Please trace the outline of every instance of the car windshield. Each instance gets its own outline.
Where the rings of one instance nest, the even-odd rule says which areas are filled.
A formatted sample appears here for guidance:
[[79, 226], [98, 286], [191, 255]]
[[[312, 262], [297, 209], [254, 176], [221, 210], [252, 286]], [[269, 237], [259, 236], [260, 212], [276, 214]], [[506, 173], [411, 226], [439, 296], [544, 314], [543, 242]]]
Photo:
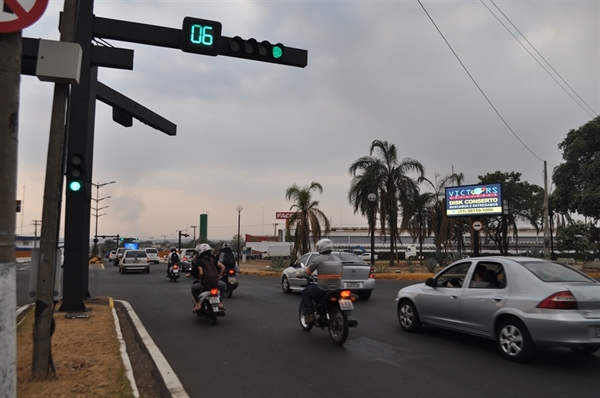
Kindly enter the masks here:
[[565, 265], [558, 263], [547, 261], [518, 261], [522, 265], [543, 281], [548, 282], [596, 282], [595, 280]]

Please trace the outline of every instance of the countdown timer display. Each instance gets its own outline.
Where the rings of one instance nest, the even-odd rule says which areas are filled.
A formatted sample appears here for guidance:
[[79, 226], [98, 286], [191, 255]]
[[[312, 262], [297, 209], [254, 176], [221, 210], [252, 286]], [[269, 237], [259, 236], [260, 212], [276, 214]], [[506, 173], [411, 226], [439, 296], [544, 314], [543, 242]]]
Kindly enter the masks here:
[[221, 36], [222, 26], [220, 22], [190, 17], [186, 17], [183, 21], [182, 28], [182, 35], [181, 50], [185, 52], [196, 53], [205, 55], [216, 56], [219, 54], [219, 45]]

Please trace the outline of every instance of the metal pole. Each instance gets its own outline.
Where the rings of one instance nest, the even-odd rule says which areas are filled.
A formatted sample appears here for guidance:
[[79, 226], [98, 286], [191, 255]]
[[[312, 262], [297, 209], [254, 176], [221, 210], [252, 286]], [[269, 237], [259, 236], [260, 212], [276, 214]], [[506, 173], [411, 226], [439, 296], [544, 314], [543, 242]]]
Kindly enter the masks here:
[[238, 212], [238, 222], [237, 241], [237, 257], [239, 261], [240, 255], [240, 239], [241, 241], [240, 230], [241, 212], [243, 209], [244, 208], [240, 205], [239, 204], [236, 208], [236, 209]]
[[375, 264], [374, 253], [374, 235], [375, 225], [374, 210], [374, 206], [376, 198], [376, 196], [374, 193], [370, 193], [367, 197], [368, 201], [369, 201], [370, 211], [370, 218], [371, 240], [371, 265], [373, 268]]
[[371, 218], [371, 266], [375, 267], [374, 266], [375, 264], [374, 251], [374, 232], [375, 226], [374, 217], [373, 202], [371, 202], [370, 204], [371, 210], [370, 208]]

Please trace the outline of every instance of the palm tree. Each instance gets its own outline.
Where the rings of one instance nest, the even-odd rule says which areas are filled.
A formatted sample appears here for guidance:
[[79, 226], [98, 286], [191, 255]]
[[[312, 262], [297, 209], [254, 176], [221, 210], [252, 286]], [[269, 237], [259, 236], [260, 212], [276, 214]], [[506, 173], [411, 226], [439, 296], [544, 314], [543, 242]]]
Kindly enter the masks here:
[[292, 215], [286, 227], [286, 235], [291, 237], [291, 230], [295, 229], [295, 238], [292, 250], [294, 257], [299, 253], [303, 254], [309, 251], [310, 247], [310, 235], [312, 235], [314, 245], [321, 237], [321, 222], [323, 223], [325, 235], [329, 234], [330, 228], [330, 223], [326, 216], [318, 207], [319, 201], [312, 200], [312, 191], [317, 190], [322, 193], [323, 189], [320, 183], [313, 181], [310, 185], [302, 188], [298, 187], [295, 183], [286, 190], [286, 199], [295, 202], [290, 208], [290, 210], [296, 209], [296, 213]]
[[[420, 179], [424, 174], [424, 168], [418, 161], [408, 158], [399, 161], [397, 154], [396, 146], [385, 141], [375, 140], [371, 145], [369, 156], [365, 156], [358, 159], [350, 166], [349, 173], [353, 176], [348, 194], [348, 199], [354, 206], [354, 213], [359, 212], [364, 215], [368, 214], [369, 209], [368, 194], [374, 192], [377, 196], [376, 211], [378, 212], [381, 226], [381, 233], [385, 238], [387, 229], [389, 225], [391, 257], [390, 255], [390, 266], [393, 266], [396, 250], [396, 242], [399, 238], [398, 216], [399, 210], [408, 207], [409, 198], [414, 197], [414, 192], [418, 191], [417, 183], [406, 174], [410, 172], [417, 172]], [[403, 219], [401, 228], [406, 229], [409, 219]]]
[[[431, 209], [432, 232], [435, 239], [436, 248], [440, 249], [442, 245], [451, 240], [453, 233], [455, 221], [460, 223], [463, 220], [454, 220], [456, 219], [446, 217], [445, 188], [452, 186], [461, 186], [464, 182], [464, 175], [461, 173], [458, 174], [454, 173], [444, 177], [438, 182], [436, 173], [436, 179], [435, 184], [426, 179], [422, 180], [429, 183], [434, 190], [433, 195], [434, 197]], [[459, 244], [459, 252], [460, 250], [460, 242]]]

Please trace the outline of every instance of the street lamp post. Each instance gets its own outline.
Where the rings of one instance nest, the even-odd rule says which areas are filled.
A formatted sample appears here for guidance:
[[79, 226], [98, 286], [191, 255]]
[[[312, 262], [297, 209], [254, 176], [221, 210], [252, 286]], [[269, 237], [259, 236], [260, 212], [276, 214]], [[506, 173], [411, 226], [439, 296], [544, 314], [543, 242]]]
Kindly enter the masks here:
[[371, 236], [371, 266], [375, 267], [374, 266], [375, 262], [374, 253], [374, 233], [375, 229], [374, 208], [374, 204], [376, 199], [376, 195], [373, 193], [368, 194], [368, 198], [370, 209], [370, 214]]
[[236, 209], [238, 212], [238, 222], [237, 241], [237, 257], [239, 261], [240, 255], [240, 228], [241, 212], [243, 209], [244, 208], [240, 205], [239, 204], [236, 208]]
[[112, 197], [108, 196], [103, 198], [99, 198], [99, 189], [104, 186], [115, 183], [117, 181], [110, 181], [112, 182], [100, 183], [90, 183], [95, 187], [97, 192], [96, 194], [96, 198], [90, 198], [95, 201], [95, 207], [91, 208], [95, 211], [95, 225], [94, 246], [92, 252], [93, 257], [98, 257], [98, 218], [103, 215], [106, 215], [106, 213], [99, 215], [98, 212], [103, 209], [108, 208], [108, 206], [106, 206], [99, 208], [98, 203], [102, 200], [107, 199]]

